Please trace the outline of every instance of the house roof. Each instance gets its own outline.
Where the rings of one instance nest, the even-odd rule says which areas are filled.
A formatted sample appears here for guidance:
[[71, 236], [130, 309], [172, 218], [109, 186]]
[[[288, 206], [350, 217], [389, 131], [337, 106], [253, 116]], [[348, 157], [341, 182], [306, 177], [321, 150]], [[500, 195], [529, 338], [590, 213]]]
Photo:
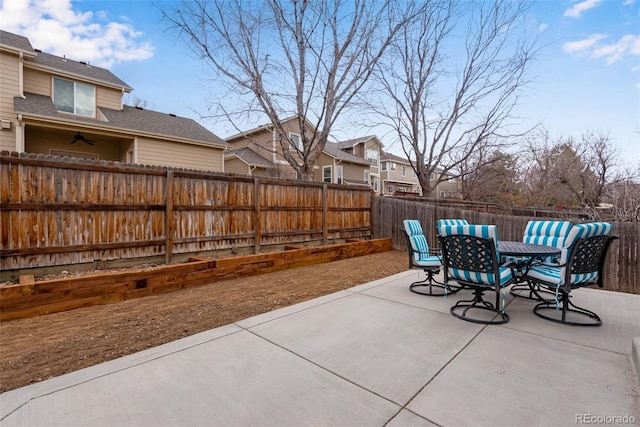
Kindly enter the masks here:
[[[342, 141], [337, 141], [337, 143], [340, 149], [350, 148], [360, 143], [363, 143], [374, 138], [378, 137], [374, 135], [367, 135], [369, 136], [360, 137], [348, 140]], [[383, 145], [380, 141], [380, 145], [383, 146]]]
[[0, 45], [17, 50], [33, 54], [25, 63], [25, 66], [34, 66], [37, 68], [43, 68], [56, 71], [63, 75], [78, 77], [92, 81], [122, 88], [129, 92], [133, 89], [131, 87], [108, 70], [104, 68], [94, 66], [84, 62], [75, 61], [67, 58], [45, 53], [33, 48], [27, 37], [0, 30]]
[[250, 148], [245, 147], [239, 149], [230, 151], [225, 154], [225, 158], [234, 156], [240, 159], [246, 163], [251, 166], [255, 166], [267, 168], [274, 168], [274, 163], [268, 160], [257, 153]]
[[121, 111], [99, 107], [99, 111], [105, 117], [106, 121], [61, 113], [57, 111], [50, 97], [25, 92], [25, 99], [18, 97], [14, 98], [14, 108], [16, 112], [24, 115], [57, 119], [67, 122], [71, 121], [79, 124], [90, 125], [94, 127], [104, 127], [131, 133], [151, 134], [188, 140], [195, 142], [200, 142], [223, 147], [227, 146], [226, 142], [195, 121], [191, 119], [149, 110], [141, 109], [125, 105]]
[[327, 141], [327, 142], [323, 151], [326, 154], [337, 159], [348, 162], [370, 166], [372, 163], [368, 160], [354, 155], [341, 150], [338, 143]]
[[7, 32], [7, 31], [0, 30], [0, 46], [7, 48], [12, 48], [12, 50], [16, 50], [25, 52], [35, 54], [35, 51], [32, 46], [27, 37]]
[[[227, 141], [239, 138], [240, 137], [245, 137], [252, 134], [256, 133], [260, 131], [269, 129], [273, 127], [273, 124], [270, 122], [268, 123], [243, 132], [230, 136], [226, 138]], [[295, 119], [297, 119], [297, 116], [293, 116], [288, 118], [281, 120], [281, 123], [286, 123]], [[313, 128], [312, 124], [306, 118], [304, 120], [309, 127]]]
[[389, 153], [384, 152], [380, 157], [380, 161], [393, 161], [397, 163], [405, 164], [409, 165], [411, 164], [409, 160], [405, 158]]

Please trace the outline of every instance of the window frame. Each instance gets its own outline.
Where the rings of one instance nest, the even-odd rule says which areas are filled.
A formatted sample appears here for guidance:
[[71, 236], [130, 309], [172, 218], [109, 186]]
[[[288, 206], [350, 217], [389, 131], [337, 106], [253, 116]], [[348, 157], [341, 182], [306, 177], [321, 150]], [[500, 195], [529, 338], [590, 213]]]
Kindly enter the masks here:
[[[97, 107], [96, 103], [97, 91], [95, 85], [75, 81], [55, 76], [52, 76], [52, 100], [56, 109], [56, 111], [64, 113], [77, 115], [83, 117], [88, 117], [95, 118]], [[56, 85], [59, 89], [61, 86], [55, 82], [58, 81], [72, 84], [72, 107], [73, 111], [67, 111], [60, 108], [64, 106], [61, 102], [56, 103], [56, 98], [61, 97], [56, 95]], [[79, 108], [78, 95], [78, 87], [83, 88], [89, 88], [92, 90], [91, 99], [91, 114], [85, 114], [81, 112], [85, 108]], [[80, 98], [82, 98], [83, 94], [80, 94]], [[62, 93], [58, 94], [62, 96]]]
[[[298, 133], [292, 132], [289, 133], [290, 148], [291, 150], [298, 151], [302, 153], [304, 148], [303, 146], [302, 135]], [[297, 145], [294, 142], [294, 137], [297, 137], [298, 142]]]
[[337, 165], [336, 168], [336, 182], [339, 184], [343, 184], [344, 180], [343, 166], [341, 165]]
[[[323, 182], [326, 183], [332, 183], [332, 166], [328, 165], [329, 166], [323, 166], [322, 169]], [[328, 182], [327, 179], [326, 172], [328, 169], [329, 173]]]
[[390, 162], [390, 172], [391, 170], [393, 172], [397, 170], [397, 166], [395, 162]]

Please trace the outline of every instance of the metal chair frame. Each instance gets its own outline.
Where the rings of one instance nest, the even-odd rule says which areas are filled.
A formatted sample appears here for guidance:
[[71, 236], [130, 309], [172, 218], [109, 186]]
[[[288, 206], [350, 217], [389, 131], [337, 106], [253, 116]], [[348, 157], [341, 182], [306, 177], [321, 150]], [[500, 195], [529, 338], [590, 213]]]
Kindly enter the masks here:
[[[576, 306], [570, 299], [572, 290], [583, 287], [596, 285], [602, 289], [603, 285], [603, 271], [607, 253], [610, 246], [617, 236], [600, 235], [579, 239], [575, 242], [568, 259], [562, 286], [530, 277], [526, 278], [553, 292], [559, 294], [559, 298], [553, 299], [546, 299], [541, 296], [537, 295], [542, 301], [535, 306], [533, 311], [537, 316], [554, 322], [577, 326], [600, 326], [602, 322], [601, 318], [594, 312], [584, 308]], [[572, 275], [591, 273], [598, 271], [596, 282], [592, 280], [582, 283], [571, 283]], [[569, 313], [587, 318], [583, 322], [566, 320]], [[559, 309], [560, 303], [562, 307]]]
[[[402, 230], [407, 245], [409, 260], [409, 269], [421, 269], [425, 272], [426, 276], [424, 280], [414, 282], [410, 284], [410, 290], [415, 293], [422, 295], [433, 296], [445, 296], [454, 294], [460, 290], [460, 288], [456, 288], [442, 282], [438, 282], [434, 276], [439, 274], [441, 266], [435, 267], [427, 266], [423, 266], [416, 264], [413, 256], [415, 252], [412, 247], [409, 235], [403, 227]], [[440, 256], [440, 251], [429, 249], [429, 255]]]
[[[492, 324], [501, 324], [509, 322], [509, 317], [505, 311], [500, 308], [501, 290], [512, 282], [513, 278], [501, 285], [500, 276], [500, 267], [495, 243], [493, 238], [485, 238], [462, 234], [455, 234], [444, 236], [439, 236], [442, 248], [445, 282], [449, 281], [449, 268], [464, 270], [472, 272], [493, 275], [495, 284], [487, 283], [482, 283], [454, 278], [462, 287], [474, 289], [474, 299], [458, 301], [450, 310], [451, 314], [456, 317], [473, 323]], [[470, 317], [470, 311], [476, 309], [491, 311], [499, 317], [489, 320], [484, 320]], [[495, 291], [496, 295], [495, 305], [483, 299], [484, 291], [488, 290]]]

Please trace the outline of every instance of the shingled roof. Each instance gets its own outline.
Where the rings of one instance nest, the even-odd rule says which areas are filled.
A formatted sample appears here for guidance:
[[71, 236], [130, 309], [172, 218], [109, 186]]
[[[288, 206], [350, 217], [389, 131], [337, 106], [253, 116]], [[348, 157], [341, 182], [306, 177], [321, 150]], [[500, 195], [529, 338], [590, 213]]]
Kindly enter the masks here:
[[274, 163], [268, 160], [251, 149], [251, 148], [246, 147], [230, 151], [225, 154], [225, 158], [235, 156], [251, 166], [256, 166], [266, 168], [273, 168], [275, 167]]
[[323, 151], [326, 154], [340, 160], [345, 161], [352, 163], [360, 164], [369, 166], [371, 164], [369, 160], [354, 155], [341, 150], [338, 144], [333, 142], [327, 141]]
[[50, 97], [25, 92], [25, 99], [18, 97], [14, 98], [14, 108], [17, 113], [49, 117], [80, 122], [97, 126], [106, 127], [131, 133], [144, 133], [191, 140], [195, 142], [203, 142], [219, 146], [227, 146], [226, 142], [195, 121], [191, 119], [149, 110], [128, 106], [124, 106], [122, 111], [99, 107], [98, 109], [107, 121], [68, 115], [57, 111]]
[[27, 37], [0, 30], [0, 45], [20, 51], [31, 53], [36, 56], [25, 61], [25, 67], [34, 66], [37, 68], [45, 68], [49, 70], [54, 70], [63, 75], [78, 77], [95, 82], [118, 87], [130, 92], [132, 88], [108, 70], [104, 68], [94, 66], [84, 62], [75, 61], [67, 58], [49, 54], [33, 48]]
[[7, 47], [12, 48], [16, 50], [35, 54], [35, 51], [29, 41], [27, 37], [15, 34], [0, 30], [0, 45], [3, 47]]

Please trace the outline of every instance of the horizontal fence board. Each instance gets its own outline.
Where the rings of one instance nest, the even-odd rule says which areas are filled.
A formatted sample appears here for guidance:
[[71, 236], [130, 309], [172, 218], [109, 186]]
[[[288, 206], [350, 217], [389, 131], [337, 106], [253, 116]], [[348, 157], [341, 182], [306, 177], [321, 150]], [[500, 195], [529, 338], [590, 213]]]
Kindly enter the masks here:
[[262, 247], [294, 243], [343, 241], [349, 238], [371, 238], [373, 234], [371, 220], [372, 197], [369, 188], [227, 175], [221, 173], [135, 165], [38, 155], [1, 152], [0, 158], [0, 269], [18, 274], [19, 270], [128, 259], [132, 260], [163, 256], [168, 263], [174, 255], [246, 248], [259, 252]]

